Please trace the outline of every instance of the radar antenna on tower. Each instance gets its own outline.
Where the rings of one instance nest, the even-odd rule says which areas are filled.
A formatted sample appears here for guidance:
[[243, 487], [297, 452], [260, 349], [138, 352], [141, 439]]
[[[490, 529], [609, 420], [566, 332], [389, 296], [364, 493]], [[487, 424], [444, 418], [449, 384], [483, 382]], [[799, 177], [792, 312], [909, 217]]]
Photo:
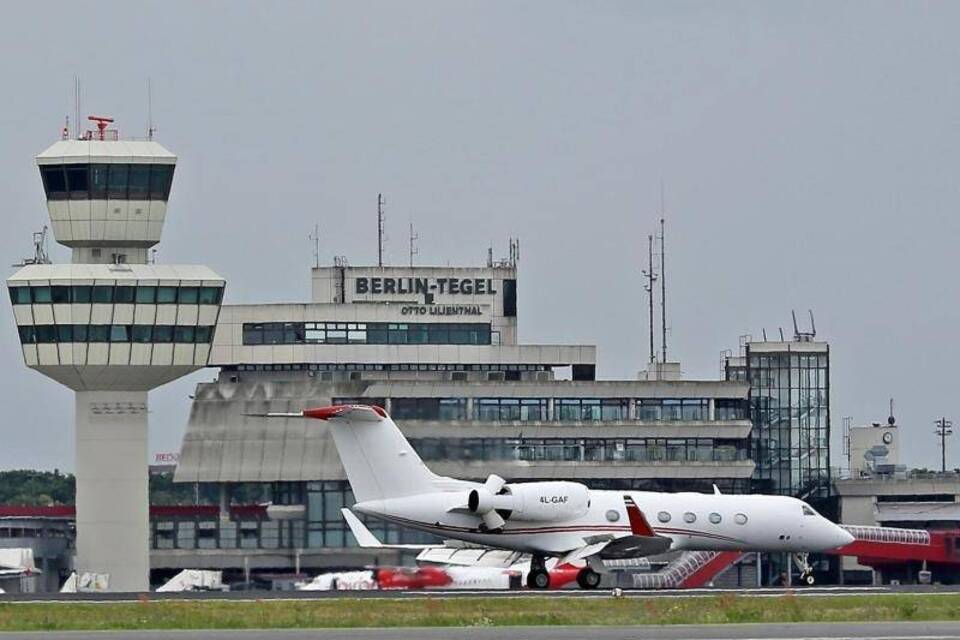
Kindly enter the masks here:
[[47, 234], [48, 228], [45, 224], [40, 232], [33, 232], [32, 239], [35, 254], [32, 257], [24, 258], [19, 264], [11, 265], [15, 267], [20, 267], [28, 265], [47, 264], [51, 264], [47, 249]]

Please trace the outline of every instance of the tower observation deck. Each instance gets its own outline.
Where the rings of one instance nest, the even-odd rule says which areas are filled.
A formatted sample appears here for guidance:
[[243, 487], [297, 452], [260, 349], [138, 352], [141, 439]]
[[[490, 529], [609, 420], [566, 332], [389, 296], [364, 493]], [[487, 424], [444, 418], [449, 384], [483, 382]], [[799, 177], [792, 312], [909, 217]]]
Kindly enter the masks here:
[[99, 118], [99, 129], [77, 140], [61, 139], [37, 157], [53, 233], [57, 242], [72, 249], [72, 264], [28, 264], [7, 280], [25, 364], [75, 391], [77, 547], [76, 571], [107, 574], [110, 592], [146, 591], [149, 587], [148, 456], [148, 391], [207, 365], [226, 281], [205, 266], [148, 264], [148, 251], [160, 241], [177, 158], [155, 141], [124, 141]]

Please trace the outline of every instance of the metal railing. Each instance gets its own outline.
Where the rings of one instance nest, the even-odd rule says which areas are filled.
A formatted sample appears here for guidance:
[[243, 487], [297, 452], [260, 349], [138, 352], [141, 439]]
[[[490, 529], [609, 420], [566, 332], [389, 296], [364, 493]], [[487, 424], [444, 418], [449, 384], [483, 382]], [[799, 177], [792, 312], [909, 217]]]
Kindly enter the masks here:
[[930, 533], [925, 530], [884, 527], [849, 525], [845, 525], [844, 528], [859, 541], [906, 544], [929, 545], [931, 541]]

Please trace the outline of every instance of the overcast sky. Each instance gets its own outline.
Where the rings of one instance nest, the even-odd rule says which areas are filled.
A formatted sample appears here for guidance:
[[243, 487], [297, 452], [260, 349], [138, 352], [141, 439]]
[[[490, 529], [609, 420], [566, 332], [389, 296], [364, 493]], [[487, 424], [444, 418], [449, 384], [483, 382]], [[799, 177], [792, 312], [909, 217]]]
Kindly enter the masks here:
[[[0, 256], [8, 265], [31, 253], [30, 234], [48, 221], [34, 156], [54, 141], [72, 105], [73, 77], [82, 77], [84, 114], [113, 114], [124, 135], [143, 136], [147, 121], [146, 77], [152, 78], [157, 139], [180, 157], [159, 261], [207, 264], [227, 279], [227, 303], [308, 300], [312, 225], [320, 224], [322, 262], [343, 254], [355, 265], [376, 260], [376, 195], [387, 197], [388, 259], [405, 263], [408, 224], [416, 224], [422, 264], [483, 264], [489, 243], [505, 256], [508, 236], [521, 237], [519, 331], [523, 342], [597, 344], [600, 378], [633, 378], [646, 360], [646, 319], [639, 271], [657, 216], [660, 179], [666, 183], [670, 348], [689, 378], [716, 378], [722, 349], [736, 348], [740, 334], [790, 332], [790, 309], [815, 311], [819, 337], [831, 343], [834, 442], [847, 415], [859, 423], [885, 419], [891, 395], [904, 433], [905, 463], [935, 467], [939, 460], [932, 422], [942, 414], [960, 420], [957, 255], [960, 238], [960, 42], [960, 3], [938, 2], [308, 2], [299, 2], [17, 3], [6, 6], [0, 26], [0, 196], [4, 204]], [[0, 468], [73, 468], [72, 393], [24, 367], [8, 301], [0, 305], [0, 403]], [[151, 393], [151, 451], [178, 450], [194, 385], [215, 375], [209, 369]], [[69, 261], [69, 251], [56, 245], [54, 261]], [[960, 440], [948, 460], [960, 466]]]

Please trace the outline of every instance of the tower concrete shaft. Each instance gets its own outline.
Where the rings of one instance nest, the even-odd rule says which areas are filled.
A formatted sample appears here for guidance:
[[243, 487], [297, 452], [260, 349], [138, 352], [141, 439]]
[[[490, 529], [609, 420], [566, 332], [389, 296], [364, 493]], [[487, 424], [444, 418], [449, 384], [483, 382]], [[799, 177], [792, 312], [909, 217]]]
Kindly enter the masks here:
[[148, 443], [147, 392], [85, 391], [75, 393], [76, 441], [76, 469], [77, 557], [75, 565], [78, 572], [108, 574], [110, 591], [137, 592], [149, 590], [149, 564]]

